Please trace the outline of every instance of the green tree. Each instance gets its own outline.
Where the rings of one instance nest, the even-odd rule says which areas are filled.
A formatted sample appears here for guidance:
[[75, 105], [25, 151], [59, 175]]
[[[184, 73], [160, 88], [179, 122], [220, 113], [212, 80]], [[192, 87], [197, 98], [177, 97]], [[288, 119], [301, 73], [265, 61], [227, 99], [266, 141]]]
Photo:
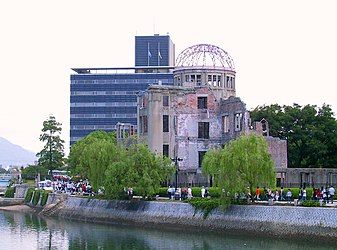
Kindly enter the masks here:
[[27, 167], [22, 169], [21, 174], [22, 174], [22, 178], [26, 180], [34, 180], [36, 176], [37, 176], [39, 172], [40, 174], [41, 179], [44, 179], [48, 174], [48, 169], [45, 168], [45, 167], [38, 165], [30, 165]]
[[249, 188], [249, 192], [252, 194], [256, 186], [267, 186], [271, 188], [275, 186], [275, 168], [274, 163], [268, 151], [268, 146], [264, 137], [252, 134], [250, 135], [244, 135], [237, 139], [230, 142], [221, 149], [207, 152], [202, 163], [204, 172], [215, 176], [216, 185], [217, 185], [232, 195], [235, 193], [245, 192], [247, 187]]
[[105, 175], [104, 174], [108, 166], [114, 162], [119, 153], [119, 149], [117, 145], [115, 134], [114, 132], [94, 131], [84, 138], [78, 141], [71, 147], [70, 152], [68, 159], [68, 163], [71, 171], [73, 175], [79, 175], [83, 178], [88, 178], [92, 184], [95, 190], [104, 184]]
[[288, 143], [288, 167], [334, 167], [337, 163], [337, 122], [330, 106], [325, 104], [320, 108], [314, 105], [301, 106], [297, 104], [290, 106], [273, 104], [269, 106], [260, 106], [251, 111], [251, 117], [253, 121], [258, 121], [264, 118], [268, 121], [270, 130], [270, 135], [286, 139]]
[[112, 198], [119, 198], [124, 195], [123, 192], [124, 188], [131, 187], [139, 192], [144, 198], [153, 196], [159, 188], [161, 183], [174, 173], [174, 168], [170, 159], [166, 157], [162, 157], [161, 155], [156, 155], [150, 151], [146, 145], [140, 144], [134, 144], [127, 148], [121, 147], [118, 158], [117, 160], [107, 168], [105, 187], [107, 195]]
[[60, 138], [60, 134], [62, 130], [61, 123], [57, 122], [54, 116], [50, 116], [47, 120], [43, 122], [42, 134], [41, 134], [39, 139], [45, 144], [43, 149], [35, 155], [39, 158], [38, 160], [38, 164], [50, 170], [53, 170], [62, 167], [64, 164], [64, 147], [63, 145], [64, 141]]

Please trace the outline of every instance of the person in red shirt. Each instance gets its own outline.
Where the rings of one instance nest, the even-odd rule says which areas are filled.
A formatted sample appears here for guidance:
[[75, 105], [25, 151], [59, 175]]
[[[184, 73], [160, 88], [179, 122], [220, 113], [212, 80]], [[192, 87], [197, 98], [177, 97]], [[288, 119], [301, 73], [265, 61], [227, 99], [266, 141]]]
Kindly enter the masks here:
[[261, 192], [259, 186], [257, 186], [255, 194], [256, 194], [256, 199], [259, 200], [260, 200], [260, 196]]

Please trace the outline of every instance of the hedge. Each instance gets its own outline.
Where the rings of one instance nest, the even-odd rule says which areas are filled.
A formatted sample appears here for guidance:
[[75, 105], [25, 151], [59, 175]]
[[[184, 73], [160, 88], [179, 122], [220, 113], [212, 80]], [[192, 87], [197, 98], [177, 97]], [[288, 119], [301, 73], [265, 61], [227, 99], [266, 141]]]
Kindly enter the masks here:
[[[221, 195], [221, 189], [216, 187], [210, 187], [209, 190], [209, 195], [213, 198], [219, 198]], [[201, 187], [192, 187], [192, 196], [195, 197], [201, 197]], [[160, 187], [157, 193], [160, 197], [167, 197], [167, 191], [168, 187]]]
[[41, 194], [40, 190], [35, 190], [34, 193], [32, 203], [34, 203], [32, 204], [36, 206], [37, 205], [40, 198]]
[[307, 200], [302, 202], [301, 201], [301, 206], [308, 207], [318, 207], [320, 206], [320, 202], [319, 201], [311, 200]]
[[14, 198], [15, 188], [16, 187], [8, 187], [4, 195], [4, 197], [9, 198]]
[[29, 188], [27, 191], [25, 198], [25, 202], [28, 203], [31, 201], [34, 191], [34, 188]]
[[41, 190], [41, 200], [40, 205], [43, 206], [46, 204], [49, 194], [50, 193], [52, 192], [50, 191], [43, 190], [42, 192]]

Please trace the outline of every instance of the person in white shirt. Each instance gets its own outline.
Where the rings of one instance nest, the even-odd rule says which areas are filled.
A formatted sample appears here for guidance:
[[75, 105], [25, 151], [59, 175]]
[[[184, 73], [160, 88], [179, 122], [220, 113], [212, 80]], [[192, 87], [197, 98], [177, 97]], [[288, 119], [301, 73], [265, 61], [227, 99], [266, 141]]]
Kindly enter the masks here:
[[286, 195], [287, 200], [290, 204], [290, 202], [292, 198], [292, 193], [290, 189], [288, 189], [288, 191]]
[[335, 192], [335, 190], [333, 186], [332, 185], [329, 189], [329, 194], [332, 205], [333, 204], [333, 200]]
[[201, 197], [204, 198], [205, 196], [205, 190], [204, 186], [202, 186], [201, 191]]
[[305, 201], [307, 197], [307, 193], [305, 188], [303, 188], [302, 191], [302, 195], [301, 199], [304, 201]]
[[190, 199], [193, 197], [192, 193], [192, 189], [189, 187], [188, 186], [187, 194], [187, 198]]

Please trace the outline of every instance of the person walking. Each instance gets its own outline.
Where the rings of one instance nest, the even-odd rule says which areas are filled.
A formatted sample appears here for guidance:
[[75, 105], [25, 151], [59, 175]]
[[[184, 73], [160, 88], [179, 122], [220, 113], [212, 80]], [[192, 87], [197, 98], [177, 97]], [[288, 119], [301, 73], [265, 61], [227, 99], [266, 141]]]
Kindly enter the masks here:
[[280, 200], [283, 201], [285, 200], [284, 196], [285, 196], [284, 190], [283, 187], [283, 185], [280, 190]]
[[298, 201], [299, 200], [303, 199], [302, 198], [302, 187], [299, 187]]
[[190, 199], [194, 196], [192, 196], [192, 191], [191, 187], [188, 187], [187, 192], [187, 198]]
[[259, 187], [260, 186], [257, 186], [255, 194], [256, 196], [256, 200], [260, 200], [261, 191]]
[[327, 193], [325, 187], [321, 187], [321, 196], [324, 202], [325, 204], [327, 200]]
[[331, 187], [329, 189], [329, 194], [332, 205], [333, 204], [333, 200], [335, 192], [335, 190], [333, 186], [331, 184]]
[[287, 200], [289, 204], [292, 198], [292, 193], [290, 189], [288, 189], [288, 191], [286, 195], [286, 198]]
[[201, 197], [204, 198], [205, 196], [205, 188], [206, 187], [202, 186], [201, 191]]
[[279, 192], [277, 189], [275, 192], [275, 201], [279, 201]]
[[306, 200], [307, 196], [307, 192], [305, 186], [302, 190], [302, 195], [301, 200], [304, 201]]

